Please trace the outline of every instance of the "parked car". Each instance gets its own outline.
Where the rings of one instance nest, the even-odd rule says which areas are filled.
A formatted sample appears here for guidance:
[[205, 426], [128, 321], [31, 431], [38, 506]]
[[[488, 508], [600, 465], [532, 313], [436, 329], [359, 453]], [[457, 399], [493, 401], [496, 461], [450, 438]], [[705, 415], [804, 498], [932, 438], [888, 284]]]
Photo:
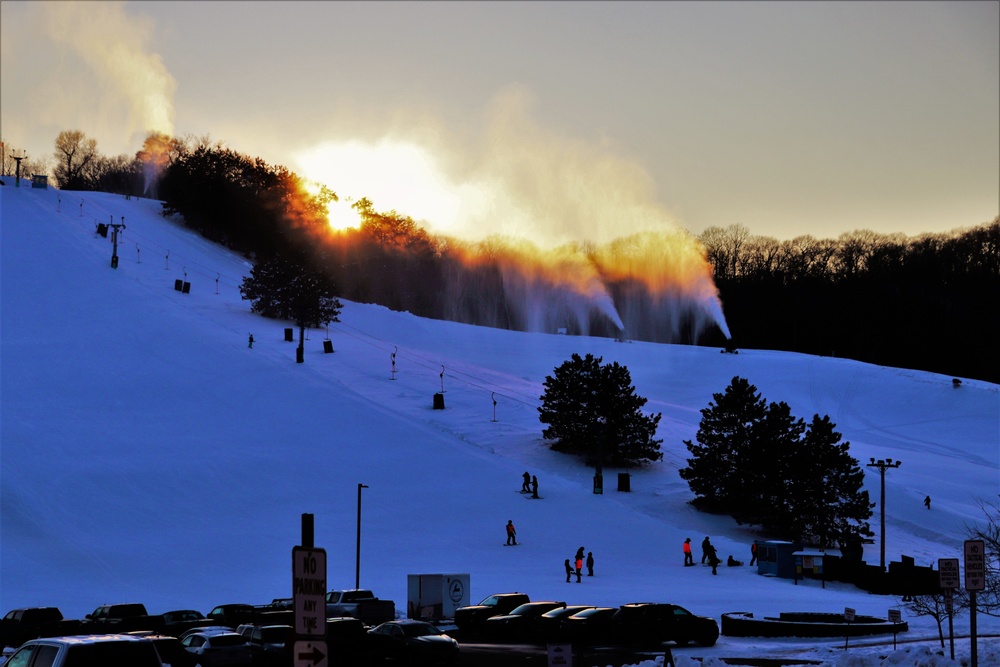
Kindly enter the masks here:
[[50, 667], [72, 667], [96, 665], [103, 667], [162, 667], [162, 662], [153, 643], [145, 638], [121, 634], [104, 634], [32, 639], [27, 641], [4, 663], [4, 667], [29, 667], [43, 665]]
[[132, 633], [147, 639], [153, 643], [159, 655], [164, 667], [196, 667], [197, 663], [196, 657], [189, 653], [175, 636], [151, 633], [141, 632]]
[[233, 628], [227, 626], [213, 625], [211, 626], [207, 626], [192, 628], [183, 632], [179, 635], [178, 639], [182, 640], [192, 634], [204, 632], [234, 632]]
[[60, 610], [55, 607], [32, 607], [14, 609], [7, 612], [0, 621], [0, 648], [7, 646], [16, 648], [29, 639], [41, 637], [72, 635], [78, 633], [81, 621], [64, 619]]
[[715, 644], [719, 635], [718, 623], [712, 618], [694, 615], [686, 609], [675, 604], [651, 603], [630, 603], [619, 608], [612, 618], [608, 628], [612, 641], [636, 645], [660, 644], [671, 641], [679, 645], [694, 643], [704, 646], [711, 646]]
[[556, 608], [542, 614], [534, 619], [528, 624], [526, 638], [537, 643], [549, 643], [565, 639], [562, 626], [562, 620], [576, 613], [594, 608], [588, 605], [574, 605]]
[[427, 622], [409, 619], [402, 619], [383, 623], [368, 631], [368, 636], [371, 641], [371, 650], [375, 658], [423, 666], [435, 664], [457, 665], [459, 656], [459, 646], [456, 640], [445, 634], [435, 626]]
[[249, 644], [245, 638], [229, 629], [222, 631], [201, 629], [193, 631], [181, 639], [181, 643], [189, 653], [193, 654], [201, 667], [247, 667], [253, 664], [253, 654]]
[[486, 638], [496, 641], [502, 641], [525, 642], [530, 641], [531, 625], [541, 615], [554, 609], [565, 607], [565, 602], [557, 601], [540, 601], [525, 603], [515, 608], [509, 614], [488, 618], [483, 625], [483, 632]]
[[574, 644], [592, 644], [599, 643], [600, 639], [608, 637], [608, 628], [614, 615], [617, 611], [618, 607], [594, 607], [576, 613], [567, 617], [562, 618], [560, 622], [560, 634], [563, 639]]
[[496, 594], [486, 597], [477, 605], [459, 607], [455, 612], [455, 623], [464, 637], [480, 632], [487, 618], [507, 614], [520, 605], [530, 602], [529, 596], [518, 592], [514, 593]]
[[175, 610], [162, 613], [164, 633], [176, 637], [186, 630], [193, 628], [209, 626], [214, 622], [200, 612], [195, 610]]
[[226, 626], [232, 629], [238, 627], [240, 624], [252, 622], [255, 611], [254, 605], [238, 603], [226, 604], [215, 606], [206, 616], [211, 620], [213, 625]]
[[252, 627], [246, 637], [253, 653], [253, 660], [255, 665], [277, 667], [293, 663], [291, 651], [295, 637], [292, 625], [258, 625]]

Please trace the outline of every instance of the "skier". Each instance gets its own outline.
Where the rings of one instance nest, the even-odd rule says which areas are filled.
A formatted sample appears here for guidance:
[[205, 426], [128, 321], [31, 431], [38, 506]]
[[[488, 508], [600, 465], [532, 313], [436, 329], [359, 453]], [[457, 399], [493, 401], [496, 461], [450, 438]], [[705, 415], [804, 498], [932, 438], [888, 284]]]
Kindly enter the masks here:
[[506, 526], [507, 541], [506, 544], [509, 545], [516, 545], [516, 531], [511, 519], [509, 520]]
[[709, 553], [712, 547], [709, 540], [709, 536], [706, 536], [701, 545], [702, 549], [702, 557], [701, 561], [704, 565], [708, 559]]
[[570, 563], [570, 559], [566, 559], [564, 562], [566, 574], [566, 582], [569, 583], [572, 572], [573, 574], [573, 569]]
[[538, 483], [537, 476], [532, 476], [531, 485], [532, 499], [539, 499], [538, 492]]
[[250, 335], [249, 333], [248, 344], [248, 348], [252, 348], [254, 340], [252, 333]]
[[684, 560], [684, 566], [693, 566], [694, 564], [691, 546], [691, 538], [689, 537], [685, 539], [683, 546]]
[[752, 566], [756, 563], [757, 559], [758, 551], [758, 543], [755, 539], [750, 548], [751, 553], [752, 557], [750, 562], [750, 566]]
[[531, 488], [529, 488], [531, 477], [529, 472], [525, 471], [522, 476], [523, 478], [522, 488], [520, 492], [523, 493], [529, 493]]
[[923, 502], [923, 503], [929, 511], [931, 503], [930, 495], [926, 496]]
[[593, 572], [594, 564], [594, 558], [592, 552], [588, 552], [586, 561], [586, 565], [588, 570], [588, 576], [594, 576], [594, 570]]

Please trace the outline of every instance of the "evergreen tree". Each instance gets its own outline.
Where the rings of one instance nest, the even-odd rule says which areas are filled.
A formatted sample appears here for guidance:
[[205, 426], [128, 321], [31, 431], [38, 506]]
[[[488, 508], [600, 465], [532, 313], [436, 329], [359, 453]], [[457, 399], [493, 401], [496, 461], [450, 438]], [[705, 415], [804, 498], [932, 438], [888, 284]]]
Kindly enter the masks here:
[[809, 425], [793, 416], [785, 402], [767, 404], [747, 380], [736, 376], [723, 394], [714, 394], [714, 402], [704, 409], [696, 441], [683, 441], [693, 456], [679, 473], [697, 497], [692, 502], [698, 507], [731, 515], [740, 523], [758, 525], [777, 538], [819, 542], [822, 547], [846, 543], [872, 534], [866, 521], [872, 514], [868, 493], [863, 491], [864, 473], [828, 417], [815, 415]]
[[294, 321], [299, 328], [299, 348], [303, 349], [305, 328], [323, 326], [330, 322], [337, 322], [342, 305], [336, 297], [332, 295], [327, 279], [320, 273], [306, 269], [300, 264], [278, 257], [254, 265], [251, 275], [243, 279], [240, 290], [243, 299], [251, 301], [251, 310], [267, 317]]
[[602, 365], [602, 358], [588, 354], [584, 357], [574, 353], [571, 358], [555, 369], [553, 376], [545, 377], [545, 392], [540, 398], [542, 406], [538, 408], [541, 423], [548, 424], [542, 434], [544, 439], [555, 441], [551, 449], [583, 456], [587, 465], [633, 465], [661, 459], [660, 445], [663, 441], [653, 438], [662, 414], [644, 415], [641, 410], [648, 400], [636, 394], [627, 368], [616, 363]]
[[[702, 417], [695, 441], [683, 441], [693, 457], [688, 459], [688, 467], [679, 471], [681, 478], [687, 481], [696, 496], [693, 504], [709, 511], [723, 511], [737, 506], [742, 501], [743, 479], [741, 469], [753, 449], [756, 436], [753, 429], [764, 419], [767, 408], [757, 389], [744, 378], [735, 377], [723, 393], [713, 394], [714, 403], [701, 410]], [[757, 469], [758, 465], [751, 462], [748, 468]]]

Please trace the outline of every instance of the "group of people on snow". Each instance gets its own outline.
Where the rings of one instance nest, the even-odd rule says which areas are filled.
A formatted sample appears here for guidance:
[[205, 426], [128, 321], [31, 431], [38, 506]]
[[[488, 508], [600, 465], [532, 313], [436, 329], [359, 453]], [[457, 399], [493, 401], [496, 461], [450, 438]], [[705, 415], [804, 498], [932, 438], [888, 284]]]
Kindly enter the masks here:
[[584, 553], [585, 548], [582, 546], [577, 551], [572, 565], [570, 559], [564, 560], [564, 565], [566, 573], [566, 582], [569, 583], [573, 574], [577, 577], [576, 582], [581, 584], [582, 578], [582, 570], [585, 562], [588, 572], [587, 576], [594, 576], [594, 560], [592, 552], [588, 552], [585, 560]]
[[532, 476], [529, 472], [525, 471], [522, 476], [523, 480], [521, 492], [522, 494], [531, 493], [531, 497], [535, 499], [539, 498], [538, 493], [538, 483], [537, 476]]

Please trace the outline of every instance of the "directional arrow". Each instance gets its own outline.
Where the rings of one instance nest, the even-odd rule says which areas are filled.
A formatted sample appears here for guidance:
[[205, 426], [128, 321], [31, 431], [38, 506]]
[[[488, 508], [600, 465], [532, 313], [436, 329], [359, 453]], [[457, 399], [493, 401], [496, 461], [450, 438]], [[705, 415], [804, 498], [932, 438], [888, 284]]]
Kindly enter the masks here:
[[294, 644], [294, 667], [327, 667], [326, 643], [321, 640], [317, 641], [296, 641]]
[[297, 656], [299, 660], [304, 660], [316, 664], [323, 660], [326, 655], [317, 648], [318, 647], [313, 646], [311, 651], [304, 653], [300, 652]]

